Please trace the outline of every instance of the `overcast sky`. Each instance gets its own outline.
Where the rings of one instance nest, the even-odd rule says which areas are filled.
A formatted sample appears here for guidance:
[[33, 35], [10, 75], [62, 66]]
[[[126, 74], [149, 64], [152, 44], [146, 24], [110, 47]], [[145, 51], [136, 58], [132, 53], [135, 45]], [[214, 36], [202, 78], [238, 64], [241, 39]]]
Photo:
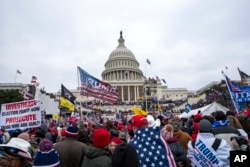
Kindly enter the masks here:
[[[104, 64], [108, 59], [110, 54], [118, 45], [119, 34], [122, 29], [126, 47], [133, 52], [137, 60], [140, 64], [140, 68], [147, 77], [157, 77], [165, 79], [169, 88], [186, 88], [190, 90], [196, 90], [213, 81], [222, 81], [223, 77], [220, 71], [224, 70], [232, 80], [239, 80], [238, 66], [245, 73], [250, 74], [250, 20], [249, 0], [209, 0], [205, 1], [197, 0], [162, 0], [158, 1], [136, 0], [81, 0], [77, 1], [71, 0], [1, 0], [0, 5], [0, 83], [11, 83], [15, 82], [30, 83], [32, 76], [36, 76], [40, 83], [40, 87], [45, 87], [46, 92], [55, 92], [59, 90], [62, 83], [67, 89], [74, 89], [78, 86], [77, 65], [100, 80], [104, 68]], [[16, 75], [16, 69], [21, 71], [22, 75]], [[146, 64], [147, 57], [151, 62], [151, 66]]]

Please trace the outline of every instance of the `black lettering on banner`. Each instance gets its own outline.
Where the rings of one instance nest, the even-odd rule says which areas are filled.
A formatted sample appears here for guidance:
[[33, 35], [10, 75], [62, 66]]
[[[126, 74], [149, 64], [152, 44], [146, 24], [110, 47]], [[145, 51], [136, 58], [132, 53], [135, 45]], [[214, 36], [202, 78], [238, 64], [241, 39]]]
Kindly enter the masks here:
[[250, 151], [230, 151], [230, 167], [245, 167], [249, 165], [250, 161]]

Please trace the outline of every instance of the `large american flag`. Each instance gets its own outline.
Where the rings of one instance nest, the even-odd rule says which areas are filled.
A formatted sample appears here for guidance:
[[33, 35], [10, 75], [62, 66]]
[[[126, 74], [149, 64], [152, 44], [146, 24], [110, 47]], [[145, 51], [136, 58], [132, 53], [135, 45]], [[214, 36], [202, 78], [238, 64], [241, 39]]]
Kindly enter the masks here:
[[112, 104], [117, 103], [119, 96], [119, 95], [116, 88], [115, 88], [111, 85], [108, 83], [101, 81], [98, 79], [94, 77], [89, 74], [84, 70], [79, 67], [78, 68], [79, 73], [80, 75], [81, 87], [80, 94], [84, 96], [89, 96], [104, 100]]
[[242, 92], [242, 90], [234, 84], [233, 84], [229, 78], [225, 75], [226, 81], [230, 90], [230, 91], [235, 92]]
[[165, 141], [160, 134], [160, 127], [151, 127], [147, 128], [143, 128], [138, 130], [133, 138], [129, 143], [133, 145], [133, 146], [136, 150], [140, 161], [140, 166], [143, 167], [176, 167], [175, 161], [171, 151], [168, 145]]

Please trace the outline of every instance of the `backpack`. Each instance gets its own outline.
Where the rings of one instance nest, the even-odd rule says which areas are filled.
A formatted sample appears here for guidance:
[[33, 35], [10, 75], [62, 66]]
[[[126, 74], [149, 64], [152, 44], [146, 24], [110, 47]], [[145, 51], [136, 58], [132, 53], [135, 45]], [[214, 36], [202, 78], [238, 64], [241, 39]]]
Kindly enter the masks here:
[[[212, 143], [212, 147], [214, 150], [215, 152], [217, 150], [221, 142], [221, 139], [215, 138], [215, 140], [213, 144]], [[192, 146], [194, 149], [195, 145], [196, 140], [192, 140], [194, 141], [191, 141]]]

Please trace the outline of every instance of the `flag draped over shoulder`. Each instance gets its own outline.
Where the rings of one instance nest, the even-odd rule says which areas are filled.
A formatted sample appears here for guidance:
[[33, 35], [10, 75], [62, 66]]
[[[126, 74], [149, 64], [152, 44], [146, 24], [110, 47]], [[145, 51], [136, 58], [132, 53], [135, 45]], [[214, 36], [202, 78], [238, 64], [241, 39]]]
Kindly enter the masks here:
[[239, 73], [241, 78], [241, 81], [244, 86], [250, 86], [250, 76], [245, 73], [238, 68]]
[[227, 88], [228, 86], [228, 91], [230, 92], [231, 96], [232, 99], [235, 105], [236, 109], [238, 112], [242, 111], [242, 106], [241, 108], [242, 104], [241, 106], [242, 103], [250, 102], [250, 86], [239, 86], [231, 82], [231, 81], [224, 73], [224, 76], [226, 80]]
[[76, 98], [73, 94], [73, 93], [68, 90], [62, 83], [61, 85], [61, 97], [63, 97], [68, 100], [73, 104], [75, 104], [75, 100]]
[[80, 74], [81, 87], [80, 94], [84, 96], [89, 96], [104, 100], [112, 104], [117, 103], [119, 96], [119, 95], [116, 88], [113, 87], [113, 86], [108, 83], [101, 81], [98, 79], [94, 77], [89, 74], [84, 70], [79, 67], [78, 66], [79, 76]]
[[130, 144], [136, 149], [140, 161], [140, 165], [143, 167], [145, 166], [150, 167], [176, 167], [176, 164], [172, 153], [169, 146], [168, 145], [164, 140], [160, 133], [160, 127], [156, 127], [142, 128], [137, 131], [132, 139], [129, 143]]

